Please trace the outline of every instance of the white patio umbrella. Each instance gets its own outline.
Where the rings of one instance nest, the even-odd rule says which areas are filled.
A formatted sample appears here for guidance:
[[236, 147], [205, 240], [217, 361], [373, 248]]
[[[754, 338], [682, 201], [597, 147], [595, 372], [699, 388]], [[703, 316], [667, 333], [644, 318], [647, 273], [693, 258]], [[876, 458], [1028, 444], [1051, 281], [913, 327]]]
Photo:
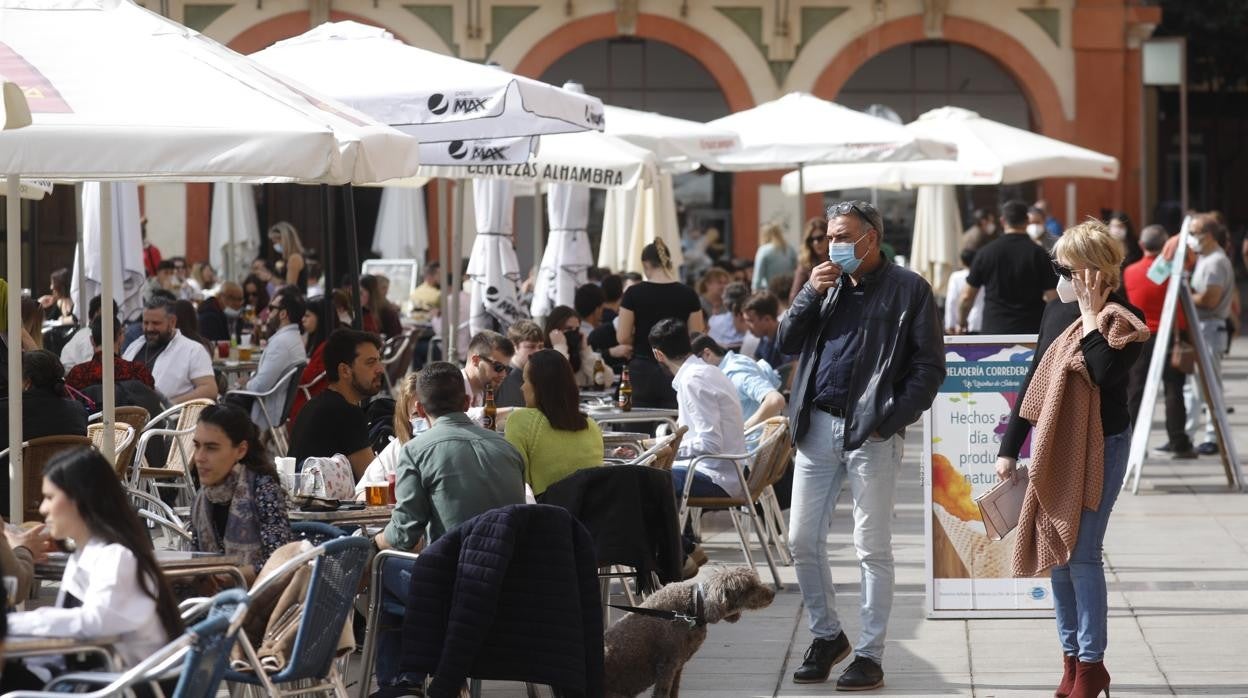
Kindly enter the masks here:
[[409, 259], [424, 260], [427, 247], [428, 235], [424, 188], [386, 187], [383, 191], [371, 250], [383, 259]]
[[213, 196], [210, 221], [209, 248], [209, 262], [224, 280], [239, 281], [242, 271], [249, 268], [261, 249], [260, 228], [252, 185], [219, 182], [213, 185]]
[[800, 180], [807, 166], [824, 163], [874, 162], [928, 158], [947, 159], [957, 154], [952, 146], [939, 140], [921, 140], [900, 125], [805, 93], [793, 92], [773, 101], [709, 122], [708, 126], [731, 130], [740, 134], [740, 149], [702, 161], [708, 168], [724, 171], [756, 171], [797, 168], [799, 180], [797, 190], [798, 221], [802, 221], [805, 189]]
[[576, 289], [588, 281], [588, 270], [593, 261], [588, 232], [588, 224], [590, 189], [583, 186], [564, 184], [554, 184], [549, 187], [547, 195], [547, 210], [550, 222], [550, 231], [537, 275], [530, 311], [533, 317], [545, 317], [558, 305], [572, 306]]
[[605, 204], [602, 237], [599, 251], [598, 266], [621, 272], [642, 272], [641, 253], [644, 246], [657, 238], [662, 238], [667, 245], [671, 255], [673, 266], [678, 268], [684, 261], [680, 238], [672, 177], [669, 172], [657, 176], [652, 183], [629, 190], [608, 190]]
[[[113, 283], [112, 296], [123, 319], [142, 309], [142, 296], [146, 277], [143, 259], [138, 187], [135, 183], [115, 182], [87, 182], [82, 185], [81, 198], [82, 224], [82, 245], [76, 256], [71, 294], [75, 298], [89, 298], [102, 294], [104, 275], [104, 229], [110, 230], [111, 266]], [[105, 222], [102, 200], [106, 188], [112, 203], [109, 220]]]
[[[24, 89], [32, 116], [31, 126], [0, 132], [0, 174], [8, 178], [7, 216], [10, 231], [21, 226], [17, 195], [21, 176], [76, 181], [291, 181], [336, 183], [381, 181], [411, 175], [417, 167], [417, 143], [411, 138], [270, 72], [200, 34], [125, 0], [62, 0], [37, 4], [23, 0], [0, 0], [0, 45], [4, 45], [6, 77]], [[105, 303], [103, 381], [105, 455], [112, 458], [113, 380], [111, 305]], [[102, 295], [113, 296], [112, 196], [108, 187], [101, 189], [101, 233]], [[10, 456], [11, 506], [21, 512], [22, 476], [19, 448]], [[8, 279], [12, 288], [20, 288], [20, 249], [10, 235]], [[21, 434], [21, 394], [15, 390], [10, 397], [10, 434]], [[19, 384], [20, 361], [10, 361], [10, 385]], [[15, 346], [14, 323], [10, 327], [11, 350]]]
[[428, 164], [525, 163], [535, 147], [531, 136], [603, 129], [603, 108], [599, 99], [569, 93], [555, 86], [498, 69], [407, 45], [383, 29], [350, 21], [326, 23], [252, 55], [260, 63], [312, 86], [375, 118], [419, 138], [422, 144], [421, 161]]
[[737, 133], [729, 129], [660, 114], [607, 105], [605, 109], [607, 120], [605, 133], [615, 136], [655, 153], [661, 169], [679, 172], [695, 169], [701, 161], [728, 154], [740, 148], [741, 142]]
[[483, 330], [505, 331], [515, 321], [527, 318], [528, 314], [518, 301], [521, 274], [512, 240], [513, 230], [514, 197], [510, 180], [473, 180], [473, 210], [477, 229], [467, 269], [470, 282], [471, 305], [469, 319], [470, 334], [475, 334]]
[[937, 297], [942, 297], [950, 274], [959, 267], [959, 236], [963, 229], [954, 186], [919, 186], [909, 267], [929, 281]]
[[1119, 164], [1113, 157], [1044, 136], [987, 119], [972, 111], [954, 107], [942, 107], [925, 113], [903, 128], [920, 138], [939, 138], [956, 145], [957, 154], [954, 160], [923, 160], [904, 162], [807, 166], [801, 178], [797, 172], [788, 173], [781, 181], [785, 193], [795, 193], [801, 185], [808, 192], [832, 191], [859, 187], [898, 188], [919, 186], [927, 184], [972, 185], [1011, 184], [1050, 177], [1074, 177], [1104, 179], [1117, 179]]
[[[53, 184], [50, 180], [42, 179], [27, 179], [23, 178], [20, 182], [19, 187], [19, 197], [23, 199], [37, 201], [42, 199], [53, 191]], [[0, 192], [0, 196], [5, 196], [7, 192]]]

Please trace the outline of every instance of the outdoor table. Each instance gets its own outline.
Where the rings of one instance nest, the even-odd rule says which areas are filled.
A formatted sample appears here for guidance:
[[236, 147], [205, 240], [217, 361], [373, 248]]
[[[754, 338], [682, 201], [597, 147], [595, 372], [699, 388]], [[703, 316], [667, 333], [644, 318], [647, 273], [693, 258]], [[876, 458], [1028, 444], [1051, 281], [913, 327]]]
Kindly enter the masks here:
[[362, 509], [341, 509], [329, 511], [304, 511], [297, 509], [288, 510], [288, 517], [291, 522], [302, 521], [317, 521], [335, 525], [344, 524], [351, 524], [359, 526], [378, 525], [384, 525], [390, 521], [394, 505], [367, 506]]
[[115, 645], [120, 638], [113, 636], [104, 636], [89, 638], [55, 637], [21, 635], [9, 634], [4, 644], [4, 655], [6, 660], [42, 656], [54, 656], [74, 654], [90, 654], [99, 656], [103, 661], [105, 671], [115, 671], [123, 664], [116, 652]]
[[633, 457], [646, 450], [643, 441], [654, 438], [650, 434], [639, 432], [603, 432], [604, 456], [613, 459], [618, 459], [622, 457], [611, 454], [618, 448], [625, 447], [634, 450]]
[[588, 416], [595, 420], [599, 425], [610, 424], [632, 424], [656, 422], [665, 422], [669, 424], [673, 431], [677, 428], [678, 410], [674, 409], [636, 407], [626, 413], [615, 406], [611, 406], [603, 408], [592, 408], [587, 411]]
[[258, 360], [241, 361], [231, 359], [227, 360], [218, 359], [214, 359], [212, 363], [214, 370], [219, 372], [225, 376], [227, 387], [231, 389], [236, 388], [243, 377], [254, 373], [257, 369], [259, 364]]
[[611, 404], [615, 402], [616, 396], [614, 391], [606, 390], [600, 390], [582, 389], [579, 394], [581, 402], [592, 403]]
[[[157, 564], [167, 578], [208, 575], [223, 575], [233, 577], [241, 589], [249, 586], [240, 567], [243, 563], [242, 558], [236, 555], [206, 552], [159, 550], [155, 552]], [[35, 564], [35, 578], [45, 580], [59, 580], [63, 577], [69, 553], [50, 553], [47, 561]]]

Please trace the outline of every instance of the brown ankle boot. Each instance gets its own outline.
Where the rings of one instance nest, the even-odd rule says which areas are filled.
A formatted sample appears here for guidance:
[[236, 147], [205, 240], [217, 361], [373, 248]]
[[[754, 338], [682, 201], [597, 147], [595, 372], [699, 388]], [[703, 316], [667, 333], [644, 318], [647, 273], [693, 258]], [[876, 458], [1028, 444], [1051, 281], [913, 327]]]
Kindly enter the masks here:
[[1068, 698], [1098, 698], [1104, 691], [1105, 698], [1109, 698], [1110, 675], [1105, 668], [1103, 662], [1096, 662], [1092, 663], [1077, 661], [1075, 681]]
[[1059, 685], [1054, 694], [1055, 698], [1067, 698], [1071, 693], [1075, 680], [1077, 661], [1076, 657], [1069, 655], [1063, 655], [1064, 667], [1063, 676]]

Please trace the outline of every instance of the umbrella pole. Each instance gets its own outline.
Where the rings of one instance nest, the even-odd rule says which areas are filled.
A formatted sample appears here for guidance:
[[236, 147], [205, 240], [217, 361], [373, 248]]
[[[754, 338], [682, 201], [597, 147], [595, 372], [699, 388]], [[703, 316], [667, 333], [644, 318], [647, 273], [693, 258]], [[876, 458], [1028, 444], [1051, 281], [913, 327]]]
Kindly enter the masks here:
[[334, 240], [330, 224], [330, 204], [327, 184], [320, 184], [320, 197], [322, 226], [325, 243], [325, 260], [322, 284], [324, 288], [325, 320], [331, 333], [338, 325], [337, 314], [333, 299], [334, 290], [337, 285]]
[[[358, 330], [362, 328], [361, 292], [359, 283], [360, 277], [360, 268], [357, 229], [352, 184], [348, 183], [342, 187], [344, 210], [344, 219], [347, 230], [347, 262], [352, 283], [353, 311], [353, 328]], [[379, 323], [381, 318], [375, 318]]]
[[804, 177], [804, 165], [800, 163], [797, 165], [798, 178], [797, 215], [796, 222], [796, 233], [800, 244], [801, 235], [803, 234], [803, 223], [805, 214], [804, 205], [805, 192]]
[[[444, 287], [448, 285], [447, 278], [450, 262], [447, 201], [448, 185], [448, 179], [439, 179], [437, 183], [438, 229], [439, 286]], [[443, 298], [440, 311], [441, 336], [443, 340], [443, 360], [449, 355], [446, 350], [448, 345], [451, 328], [449, 309], [449, 289], [443, 287], [442, 294]]]
[[[89, 320], [87, 316], [88, 302], [85, 260], [85, 248], [83, 236], [83, 226], [76, 225], [76, 277], [78, 281], [77, 296], [75, 300], [75, 310], [79, 320], [79, 325], [83, 327], [89, 327]], [[76, 194], [77, 201], [81, 201], [81, 196]]]
[[535, 180], [533, 184], [534, 189], [533, 208], [533, 262], [530, 268], [539, 266], [543, 257], [543, 223], [542, 198], [541, 183]]
[[221, 191], [226, 194], [226, 208], [228, 236], [227, 248], [224, 258], [227, 269], [226, 279], [235, 280], [235, 256], [236, 252], [235, 225], [234, 192], [229, 188], [233, 185], [226, 184], [221, 187]]
[[115, 347], [113, 306], [115, 278], [113, 264], [113, 192], [111, 183], [100, 182], [101, 248], [102, 275], [101, 304], [102, 373], [101, 378], [103, 407], [103, 454], [110, 464], [115, 463], [115, 434], [114, 429], [115, 407], [115, 390], [114, 359]]
[[24, 492], [22, 456], [22, 428], [21, 323], [20, 309], [21, 289], [20, 281], [21, 273], [20, 244], [21, 222], [20, 177], [14, 173], [7, 177], [6, 188], [6, 238], [8, 296], [7, 301], [8, 344], [7, 349], [9, 397], [8, 426], [9, 442], [10, 521], [22, 522], [24, 515]]
[[463, 192], [468, 180], [458, 179], [453, 193], [452, 214], [452, 225], [449, 238], [448, 250], [451, 254], [451, 292], [449, 300], [451, 323], [451, 331], [446, 344], [448, 348], [446, 360], [457, 364], [458, 350], [458, 330], [460, 311], [460, 290], [462, 286], [462, 251], [458, 249], [463, 232]]

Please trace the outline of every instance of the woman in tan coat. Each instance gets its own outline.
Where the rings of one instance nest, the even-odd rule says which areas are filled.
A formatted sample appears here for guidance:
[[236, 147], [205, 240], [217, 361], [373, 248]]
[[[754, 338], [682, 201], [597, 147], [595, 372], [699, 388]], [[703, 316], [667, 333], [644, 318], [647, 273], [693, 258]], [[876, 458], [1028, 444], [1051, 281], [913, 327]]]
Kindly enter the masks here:
[[1091, 220], [1065, 231], [1053, 250], [1059, 298], [1046, 307], [1031, 368], [1019, 394], [995, 465], [1000, 478], [1011, 476], [1028, 431], [1034, 428], [1030, 475], [1014, 549], [1013, 572], [1016, 577], [1050, 575], [1065, 669], [1055, 697], [1090, 698], [1108, 690], [1110, 678], [1103, 661], [1107, 640], [1107, 595], [1101, 551], [1110, 513], [1124, 479], [1130, 438], [1130, 424], [1126, 396], [1129, 372], [1149, 336], [1140, 311], [1129, 304], [1122, 292], [1120, 270], [1124, 251], [1102, 223]]

